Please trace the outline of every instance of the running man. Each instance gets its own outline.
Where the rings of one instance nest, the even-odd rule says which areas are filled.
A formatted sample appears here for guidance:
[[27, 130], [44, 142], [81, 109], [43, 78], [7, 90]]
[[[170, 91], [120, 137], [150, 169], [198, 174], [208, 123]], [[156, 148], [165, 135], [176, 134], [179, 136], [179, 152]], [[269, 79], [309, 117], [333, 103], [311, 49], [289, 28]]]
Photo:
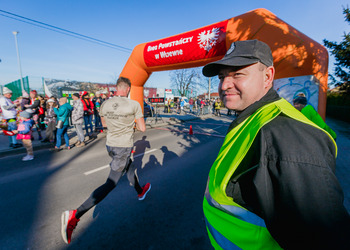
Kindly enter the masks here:
[[140, 186], [134, 164], [132, 164], [131, 155], [133, 144], [134, 125], [136, 121], [136, 128], [144, 133], [146, 128], [140, 104], [133, 100], [128, 99], [128, 95], [130, 91], [131, 85], [129, 78], [120, 77], [117, 81], [116, 90], [116, 95], [104, 102], [100, 108], [100, 113], [103, 126], [107, 126], [107, 138], [106, 145], [108, 153], [112, 160], [110, 164], [111, 169], [106, 183], [97, 188], [83, 204], [75, 210], [68, 210], [63, 213], [61, 218], [62, 228], [61, 228], [63, 240], [68, 244], [71, 242], [71, 237], [72, 233], [80, 219], [81, 216], [104, 199], [116, 186], [123, 174], [126, 173], [130, 183], [135, 189], [138, 195], [138, 200], [143, 200], [151, 187], [149, 182], [143, 187]]

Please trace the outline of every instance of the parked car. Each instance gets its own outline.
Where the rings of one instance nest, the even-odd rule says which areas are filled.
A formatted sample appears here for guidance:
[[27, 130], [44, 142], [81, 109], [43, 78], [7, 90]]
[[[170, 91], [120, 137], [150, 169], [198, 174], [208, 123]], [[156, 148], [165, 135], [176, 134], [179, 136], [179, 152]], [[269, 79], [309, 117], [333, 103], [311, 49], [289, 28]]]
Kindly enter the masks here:
[[144, 115], [145, 119], [147, 117], [152, 117], [154, 113], [154, 108], [148, 104], [144, 101]]

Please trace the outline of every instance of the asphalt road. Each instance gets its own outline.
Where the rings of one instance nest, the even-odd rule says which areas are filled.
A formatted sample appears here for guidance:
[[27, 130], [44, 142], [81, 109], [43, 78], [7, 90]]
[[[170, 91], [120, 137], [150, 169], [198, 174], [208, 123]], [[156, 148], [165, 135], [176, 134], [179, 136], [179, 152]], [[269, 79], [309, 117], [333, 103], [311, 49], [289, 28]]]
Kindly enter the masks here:
[[[137, 166], [141, 185], [150, 182], [153, 186], [144, 201], [138, 201], [136, 193], [124, 175], [118, 185], [102, 202], [83, 216], [73, 234], [71, 245], [66, 245], [61, 238], [60, 225], [61, 214], [64, 210], [75, 209], [86, 200], [94, 189], [104, 183], [108, 175], [110, 159], [105, 149], [105, 138], [101, 136], [84, 148], [74, 148], [68, 151], [53, 153], [46, 149], [35, 152], [35, 160], [30, 162], [21, 162], [22, 155], [4, 157], [0, 159], [0, 190], [1, 204], [0, 249], [212, 249], [207, 236], [202, 209], [202, 200], [210, 167], [217, 155], [231, 119], [225, 117], [194, 121], [177, 125], [148, 130], [144, 133], [137, 132], [134, 139], [135, 143], [134, 161]], [[188, 135], [189, 125], [193, 127], [194, 135]]]
[[[134, 158], [141, 184], [152, 183], [152, 188], [144, 201], [139, 201], [133, 188], [129, 186], [126, 176], [122, 178], [117, 187], [99, 204], [82, 217], [73, 235], [71, 245], [66, 245], [61, 238], [60, 227], [60, 216], [63, 211], [76, 208], [85, 201], [93, 190], [105, 182], [109, 172], [108, 165], [110, 161], [105, 148], [105, 138], [101, 136], [84, 147], [53, 153], [46, 149], [35, 152], [35, 160], [27, 163], [21, 161], [22, 155], [4, 157], [0, 159], [0, 222], [0, 249], [212, 249], [207, 236], [202, 209], [202, 201], [209, 170], [219, 150], [231, 119], [216, 117], [172, 126], [150, 129], [144, 133], [136, 133]], [[329, 118], [326, 122], [338, 133], [337, 175], [344, 191], [346, 208], [350, 211], [350, 124], [337, 121]], [[189, 125], [193, 127], [194, 135], [188, 135]]]

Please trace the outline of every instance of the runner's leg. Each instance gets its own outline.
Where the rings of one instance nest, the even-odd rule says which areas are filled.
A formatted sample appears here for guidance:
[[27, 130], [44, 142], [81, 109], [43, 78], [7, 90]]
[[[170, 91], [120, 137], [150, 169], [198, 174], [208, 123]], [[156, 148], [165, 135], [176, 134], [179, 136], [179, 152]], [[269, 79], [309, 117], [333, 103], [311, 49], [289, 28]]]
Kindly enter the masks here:
[[129, 162], [130, 157], [132, 148], [124, 148], [112, 147], [106, 146], [110, 157], [113, 159], [110, 164], [111, 170], [106, 182], [95, 190], [85, 202], [77, 209], [76, 218], [78, 219], [90, 209], [96, 205], [104, 199], [108, 194], [110, 192], [115, 188], [118, 182], [123, 174], [126, 167]]
[[127, 169], [127, 177], [130, 183], [135, 189], [138, 194], [141, 194], [143, 190], [139, 183], [139, 180], [137, 174], [137, 170], [135, 165], [129, 157], [129, 163]]
[[122, 172], [118, 172], [111, 169], [107, 180], [104, 184], [99, 187], [94, 191], [92, 193], [88, 199], [77, 209], [76, 218], [78, 219], [90, 209], [94, 206], [96, 205], [104, 199], [116, 186], [119, 180], [122, 175]]

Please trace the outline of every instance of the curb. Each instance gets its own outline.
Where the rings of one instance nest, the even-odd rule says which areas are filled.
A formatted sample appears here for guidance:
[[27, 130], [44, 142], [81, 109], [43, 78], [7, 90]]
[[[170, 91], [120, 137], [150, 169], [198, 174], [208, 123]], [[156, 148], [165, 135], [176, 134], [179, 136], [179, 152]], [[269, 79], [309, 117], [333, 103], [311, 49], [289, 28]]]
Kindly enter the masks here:
[[[1, 150], [0, 153], [0, 158], [7, 156], [15, 155], [19, 154], [26, 153], [26, 151], [25, 147], [19, 147], [21, 148], [9, 149]], [[41, 144], [35, 145], [33, 145], [33, 151], [39, 150], [47, 148], [49, 148], [53, 147], [53, 144], [51, 143], [43, 143], [40, 145]]]
[[[7, 149], [0, 150], [0, 158], [2, 158], [6, 156], [10, 156], [20, 154], [25, 154], [26, 152], [26, 150], [24, 146], [23, 147], [12, 149], [9, 148]], [[52, 143], [45, 143], [37, 142], [34, 144], [33, 142], [33, 150], [34, 152], [38, 150], [54, 148], [52, 147], [56, 146]], [[72, 136], [72, 132], [69, 132], [68, 134], [70, 142], [73, 138], [76, 138], [76, 135]], [[99, 134], [95, 135], [97, 140]]]

